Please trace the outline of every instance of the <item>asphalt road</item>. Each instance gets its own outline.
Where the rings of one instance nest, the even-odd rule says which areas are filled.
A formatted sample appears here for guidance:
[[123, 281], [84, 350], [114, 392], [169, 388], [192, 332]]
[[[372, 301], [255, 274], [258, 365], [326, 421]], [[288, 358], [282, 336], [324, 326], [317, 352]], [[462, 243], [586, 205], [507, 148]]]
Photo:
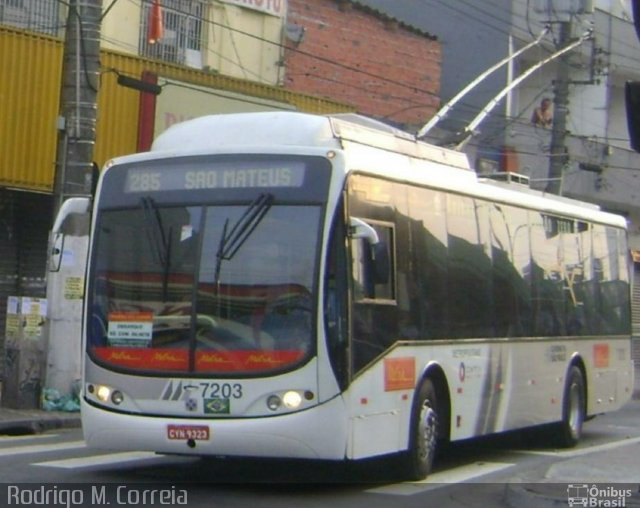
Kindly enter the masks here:
[[542, 506], [547, 500], [561, 507], [567, 502], [567, 486], [596, 483], [605, 486], [621, 479], [630, 481], [635, 494], [625, 499], [625, 506], [634, 506], [640, 482], [640, 401], [635, 400], [618, 412], [599, 417], [587, 423], [583, 440], [575, 450], [554, 450], [530, 432], [470, 441], [453, 445], [437, 465], [437, 469], [426, 481], [405, 483], [398, 478], [393, 462], [374, 460], [350, 466], [340, 464], [293, 461], [280, 462], [264, 460], [249, 461], [158, 456], [148, 453], [110, 453], [86, 448], [79, 429], [61, 429], [37, 435], [0, 437], [0, 506], [174, 506], [184, 505], [193, 508], [239, 507], [298, 508], [333, 507], [366, 508], [405, 508], [437, 506], [446, 508], [508, 506], [522, 508]]

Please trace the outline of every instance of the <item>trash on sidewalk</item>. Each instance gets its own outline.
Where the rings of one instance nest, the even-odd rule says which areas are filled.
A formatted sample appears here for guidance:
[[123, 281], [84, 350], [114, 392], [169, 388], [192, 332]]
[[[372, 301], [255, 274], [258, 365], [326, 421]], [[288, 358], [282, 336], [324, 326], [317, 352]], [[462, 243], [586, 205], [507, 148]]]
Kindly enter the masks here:
[[70, 394], [62, 395], [57, 389], [45, 388], [42, 393], [42, 408], [46, 411], [80, 412], [80, 408], [79, 393], [75, 386], [74, 386]]

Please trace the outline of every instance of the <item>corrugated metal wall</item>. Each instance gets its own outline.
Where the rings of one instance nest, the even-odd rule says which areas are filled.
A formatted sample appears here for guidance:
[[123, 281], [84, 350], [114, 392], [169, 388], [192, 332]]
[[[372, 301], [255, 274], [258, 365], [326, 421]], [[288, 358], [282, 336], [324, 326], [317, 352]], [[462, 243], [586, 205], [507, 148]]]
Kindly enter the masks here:
[[[48, 192], [52, 191], [57, 139], [56, 123], [59, 107], [63, 43], [61, 39], [31, 33], [0, 26], [0, 139], [0, 186]], [[117, 85], [117, 76], [111, 69], [132, 77], [141, 77], [143, 71], [149, 71], [165, 77], [186, 82], [289, 103], [302, 111], [320, 113], [349, 111], [353, 109], [345, 105], [306, 95], [293, 93], [277, 87], [221, 76], [158, 61], [146, 60], [135, 56], [103, 51], [101, 55], [102, 72], [98, 105], [98, 118], [95, 160], [101, 166], [111, 157], [135, 152], [137, 148], [139, 101], [139, 92]]]
[[48, 36], [25, 33], [7, 28], [0, 28], [0, 118], [0, 185], [40, 191], [51, 191], [56, 149], [56, 119], [59, 107], [62, 53], [62, 44], [60, 40]]

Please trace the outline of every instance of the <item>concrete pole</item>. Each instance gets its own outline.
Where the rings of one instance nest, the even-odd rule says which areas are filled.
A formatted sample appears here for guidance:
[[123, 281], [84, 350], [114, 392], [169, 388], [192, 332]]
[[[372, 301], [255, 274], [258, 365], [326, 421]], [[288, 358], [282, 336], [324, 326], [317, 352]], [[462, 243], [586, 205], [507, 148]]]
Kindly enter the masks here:
[[63, 201], [69, 196], [90, 196], [95, 143], [100, 63], [100, 32], [102, 8], [102, 0], [69, 0], [63, 60], [57, 160], [54, 182], [54, 216]]
[[[90, 197], [92, 189], [100, 64], [100, 34], [102, 7], [102, 0], [69, 0], [63, 61], [57, 162], [54, 183], [54, 218], [67, 198], [74, 197]], [[58, 267], [49, 267], [47, 282], [48, 313], [45, 334], [46, 343], [45, 396], [53, 389], [62, 396], [68, 396], [74, 391], [81, 374], [81, 327], [85, 265], [88, 247], [89, 215], [85, 213], [80, 216], [71, 215], [54, 235], [64, 235], [59, 256], [61, 260]], [[50, 243], [50, 253], [53, 248], [53, 234]]]
[[[554, 103], [553, 120], [551, 136], [550, 156], [548, 180], [546, 187], [547, 192], [560, 195], [562, 188], [562, 181], [564, 169], [569, 159], [566, 147], [567, 122], [569, 99], [570, 68], [569, 63], [570, 53], [565, 53], [559, 60], [554, 87]], [[559, 50], [570, 44], [571, 22], [560, 22]]]

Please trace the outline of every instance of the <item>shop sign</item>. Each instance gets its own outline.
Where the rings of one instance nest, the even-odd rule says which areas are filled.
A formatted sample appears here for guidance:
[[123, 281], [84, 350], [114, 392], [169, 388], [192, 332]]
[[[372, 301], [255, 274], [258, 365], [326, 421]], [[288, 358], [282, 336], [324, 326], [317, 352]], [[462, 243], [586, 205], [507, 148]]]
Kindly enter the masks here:
[[245, 8], [261, 12], [278, 17], [284, 17], [286, 10], [286, 0], [219, 0], [223, 3], [236, 5]]

